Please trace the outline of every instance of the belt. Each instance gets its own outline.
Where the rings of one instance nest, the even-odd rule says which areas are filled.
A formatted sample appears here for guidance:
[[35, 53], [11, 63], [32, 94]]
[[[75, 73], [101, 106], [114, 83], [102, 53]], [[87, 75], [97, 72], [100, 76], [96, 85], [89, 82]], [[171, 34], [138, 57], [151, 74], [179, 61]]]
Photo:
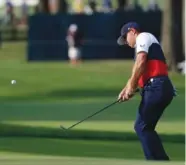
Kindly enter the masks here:
[[147, 82], [144, 86], [148, 85], [153, 82], [156, 81], [160, 80], [164, 80], [169, 79], [168, 76], [155, 76], [157, 77], [153, 77], [148, 80], [147, 81]]
[[[148, 80], [143, 89], [145, 88], [149, 88], [147, 87], [151, 85], [150, 84], [156, 81], [167, 80], [170, 78], [167, 76], [156, 76], [158, 77], [153, 77]], [[177, 90], [176, 89], [172, 84], [174, 96], [177, 96]], [[169, 80], [171, 84], [173, 83]]]

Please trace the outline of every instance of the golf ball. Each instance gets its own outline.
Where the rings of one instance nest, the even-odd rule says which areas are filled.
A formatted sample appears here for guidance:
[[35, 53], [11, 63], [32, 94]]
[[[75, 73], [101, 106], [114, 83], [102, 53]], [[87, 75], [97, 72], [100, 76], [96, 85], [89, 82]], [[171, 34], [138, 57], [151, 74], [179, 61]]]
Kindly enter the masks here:
[[11, 84], [16, 84], [16, 80], [11, 80]]

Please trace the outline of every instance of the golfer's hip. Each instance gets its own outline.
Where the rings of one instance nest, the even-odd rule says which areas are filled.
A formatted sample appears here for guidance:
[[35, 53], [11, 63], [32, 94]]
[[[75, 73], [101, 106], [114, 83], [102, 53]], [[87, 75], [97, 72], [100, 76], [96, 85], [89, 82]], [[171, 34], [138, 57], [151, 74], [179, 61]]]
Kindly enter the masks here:
[[152, 92], [152, 94], [157, 95], [157, 97], [159, 96], [164, 97], [175, 96], [175, 90], [171, 82], [171, 81], [168, 76], [156, 76], [158, 77], [153, 77], [148, 80], [142, 90], [142, 94], [146, 92]]

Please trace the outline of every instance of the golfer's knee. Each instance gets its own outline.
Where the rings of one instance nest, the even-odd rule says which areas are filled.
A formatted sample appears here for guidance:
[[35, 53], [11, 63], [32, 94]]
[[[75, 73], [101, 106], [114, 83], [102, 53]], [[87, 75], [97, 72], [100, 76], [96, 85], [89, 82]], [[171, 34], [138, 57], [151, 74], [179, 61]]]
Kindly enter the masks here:
[[134, 129], [137, 134], [139, 134], [145, 131], [154, 131], [154, 126], [149, 124], [135, 123], [134, 125]]
[[139, 123], [135, 123], [134, 125], [134, 129], [137, 134], [141, 132], [142, 132], [143, 128]]

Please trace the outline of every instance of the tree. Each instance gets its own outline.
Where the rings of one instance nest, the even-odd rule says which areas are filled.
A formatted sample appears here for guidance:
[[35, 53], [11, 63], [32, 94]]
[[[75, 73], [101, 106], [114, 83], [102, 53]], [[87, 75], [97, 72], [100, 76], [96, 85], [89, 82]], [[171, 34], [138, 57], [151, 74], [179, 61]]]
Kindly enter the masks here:
[[173, 65], [174, 70], [175, 69], [175, 65], [173, 57], [173, 49], [171, 45], [171, 41], [172, 37], [171, 38], [172, 21], [171, 17], [172, 13], [171, 6], [171, 0], [167, 0], [163, 2], [165, 3], [164, 7], [162, 21], [162, 45], [164, 52], [165, 57], [166, 57], [168, 68], [171, 69]]
[[167, 64], [170, 70], [178, 71], [177, 67], [177, 63], [183, 60], [184, 60], [183, 49], [183, 43], [184, 41], [182, 35], [183, 37], [183, 29], [184, 19], [182, 19], [183, 15], [182, 12], [184, 8], [182, 7], [184, 2], [184, 0], [177, 0], [179, 1], [172, 0], [168, 0], [164, 1], [165, 4], [163, 12], [163, 18], [162, 23], [163, 21], [162, 28], [162, 44], [167, 61]]
[[186, 53], [184, 48], [185, 46], [185, 7], [186, 3], [185, 5], [185, 0], [183, 0], [182, 11], [182, 30], [183, 36], [182, 34], [183, 40], [182, 38], [183, 42], [183, 45], [182, 43], [183, 49], [183, 53], [185, 57], [186, 55]]
[[184, 23], [182, 20], [182, 5], [183, 0], [178, 1], [172, 0], [168, 0], [164, 1], [165, 4], [163, 12], [162, 29], [162, 44], [166, 59], [167, 59], [167, 64], [170, 70], [178, 71], [177, 68], [177, 62], [183, 60], [183, 40], [182, 35], [183, 31], [182, 28], [182, 24]]
[[173, 23], [172, 27], [173, 27], [172, 31], [172, 35], [173, 39], [172, 37], [173, 44], [172, 42], [174, 56], [175, 56], [176, 63], [180, 62], [184, 60], [183, 51], [183, 32], [182, 28], [184, 27], [181, 25], [185, 23], [181, 21], [184, 19], [182, 19], [183, 1], [185, 0], [177, 0], [179, 1], [172, 0], [172, 18], [173, 22], [171, 23]]

